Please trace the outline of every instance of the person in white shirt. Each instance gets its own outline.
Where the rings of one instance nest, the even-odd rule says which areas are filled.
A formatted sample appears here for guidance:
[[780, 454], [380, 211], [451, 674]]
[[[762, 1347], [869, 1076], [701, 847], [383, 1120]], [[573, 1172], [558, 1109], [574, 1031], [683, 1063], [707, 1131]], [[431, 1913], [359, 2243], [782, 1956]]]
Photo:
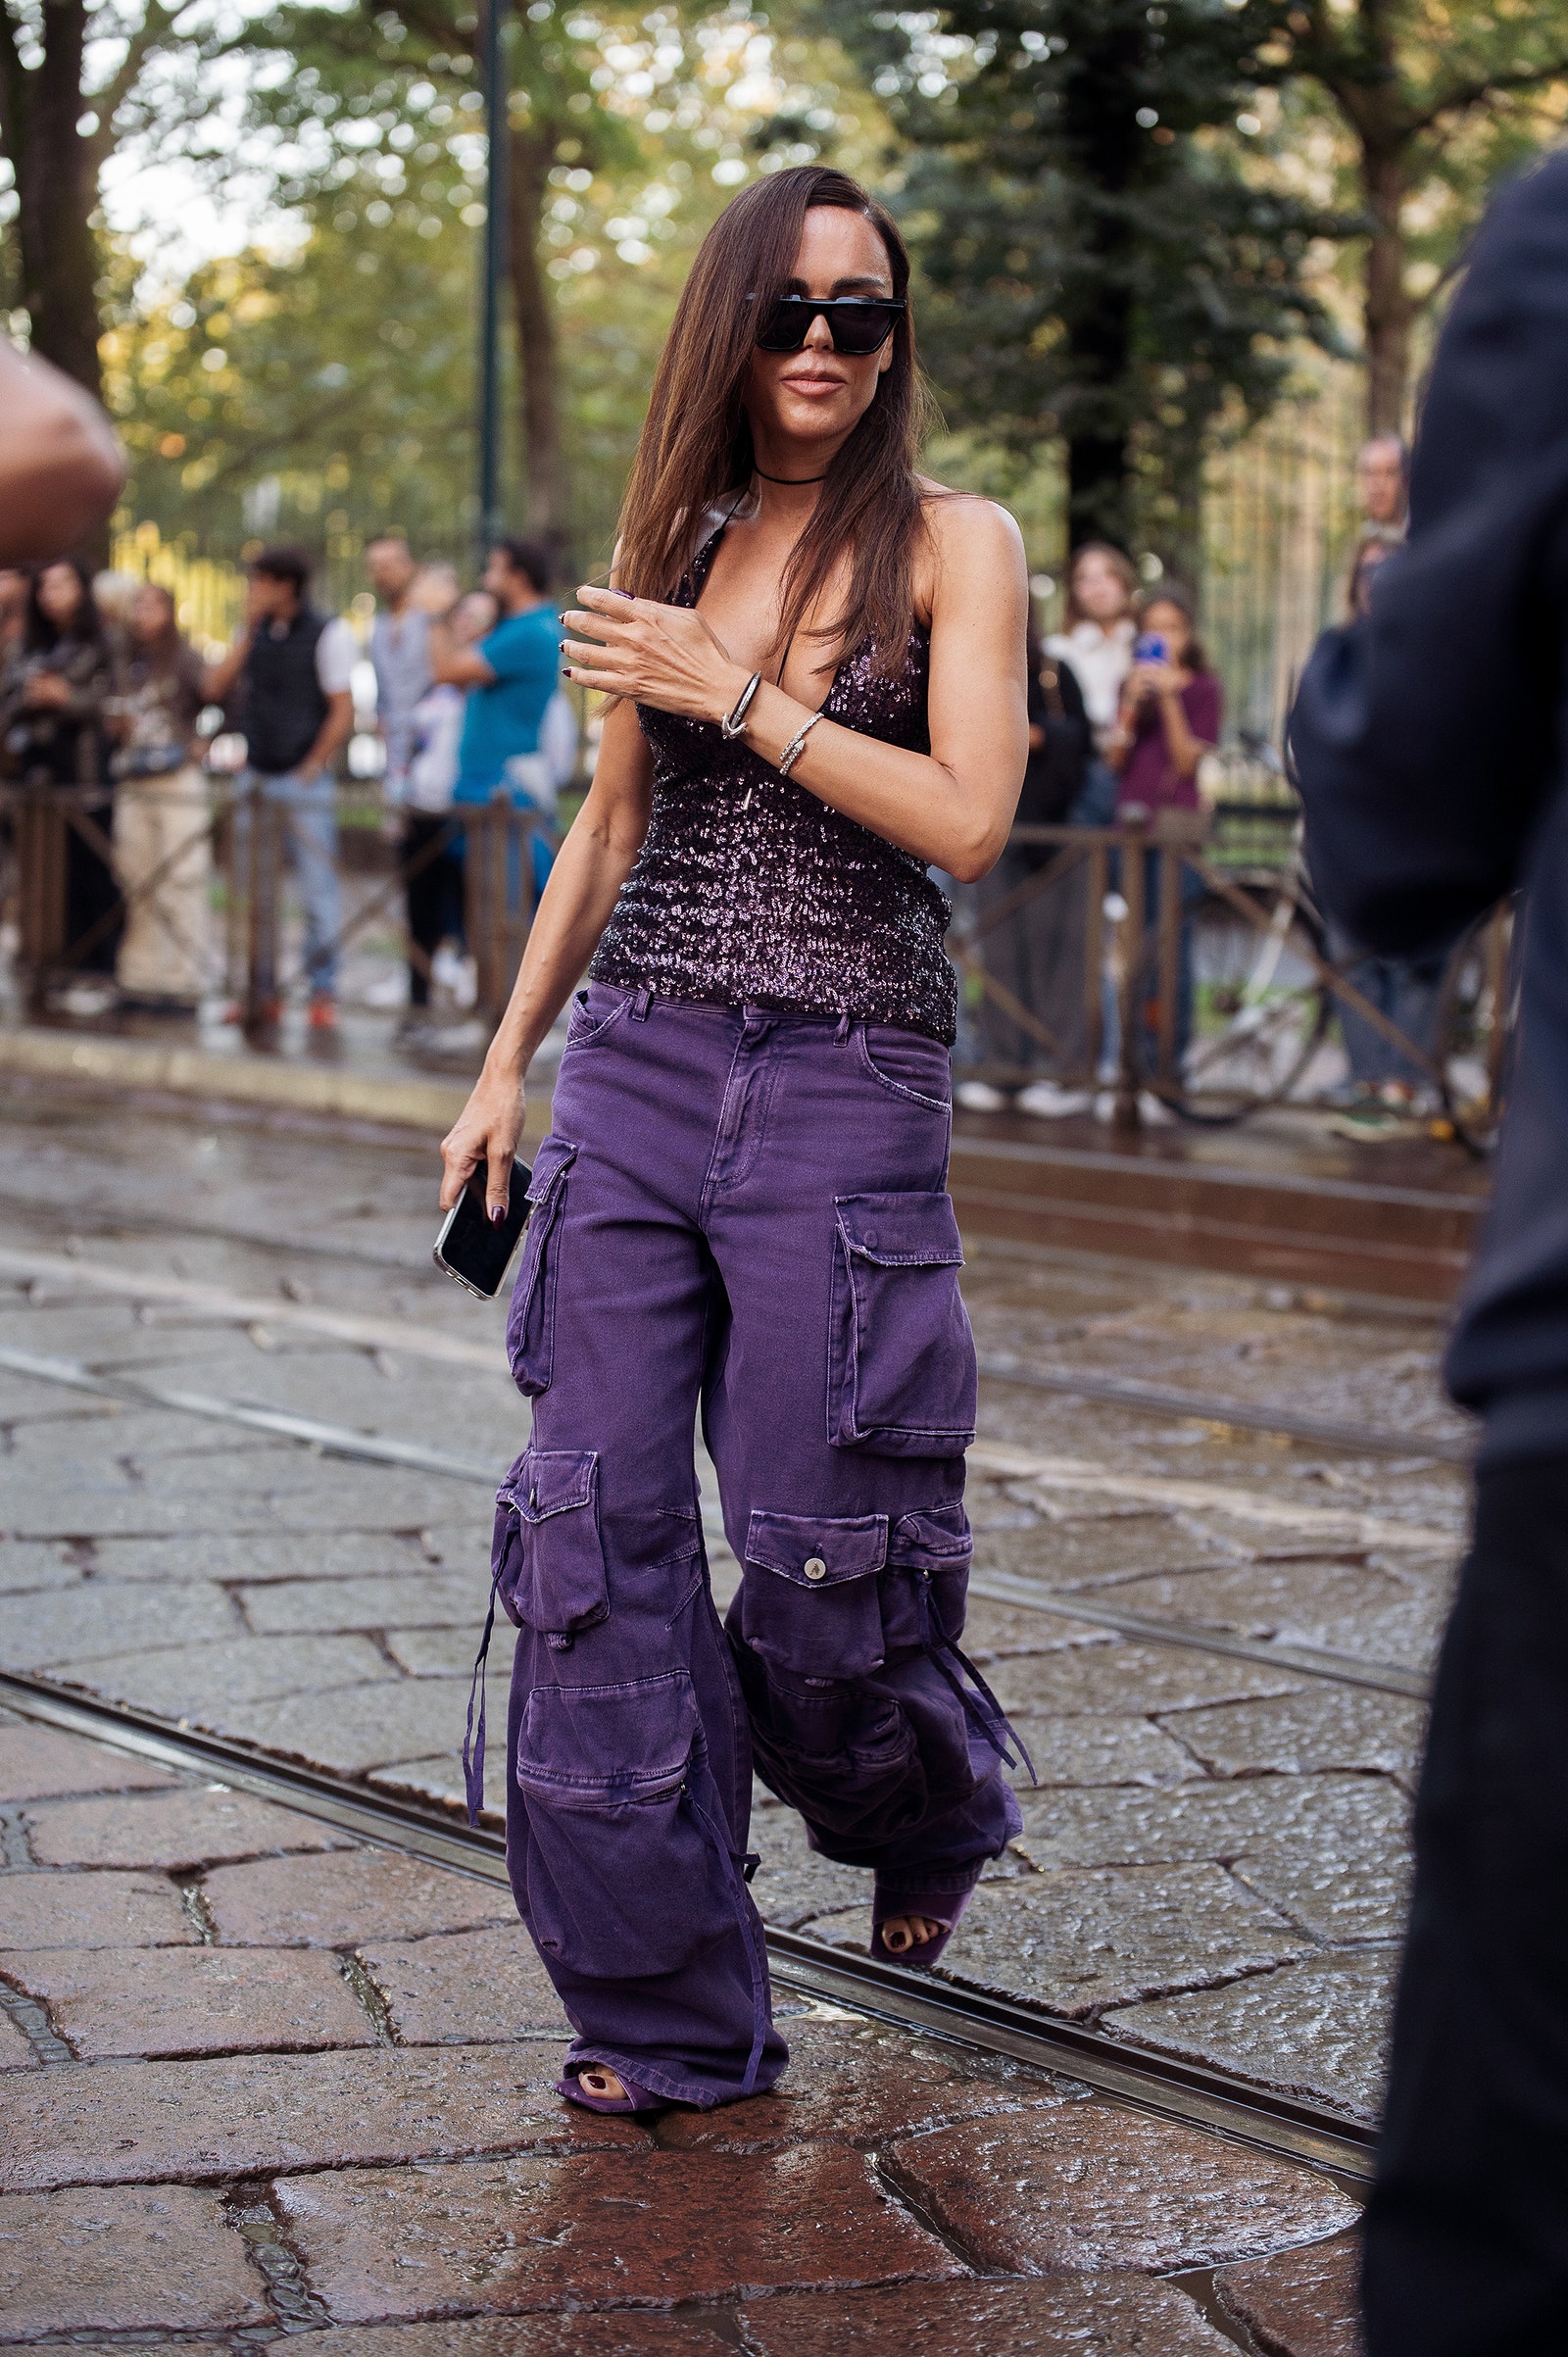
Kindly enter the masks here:
[[1094, 732], [1096, 756], [1089, 764], [1084, 783], [1067, 816], [1072, 824], [1108, 825], [1113, 822], [1117, 788], [1115, 775], [1104, 757], [1110, 733], [1116, 723], [1122, 688], [1132, 666], [1132, 650], [1137, 631], [1133, 609], [1140, 585], [1137, 570], [1124, 553], [1105, 542], [1087, 542], [1074, 551], [1068, 572], [1064, 628], [1045, 639], [1047, 653], [1070, 664], [1082, 690], [1085, 709]]
[[[467, 698], [465, 689], [448, 683], [429, 686], [409, 714], [406, 765], [399, 794], [404, 813], [402, 859], [409, 872], [406, 883], [411, 1014], [407, 1032], [421, 1031], [442, 945], [464, 939], [464, 873], [462, 839], [449, 825]], [[475, 645], [495, 628], [499, 616], [496, 600], [481, 589], [463, 598], [452, 611], [449, 634], [461, 648]]]

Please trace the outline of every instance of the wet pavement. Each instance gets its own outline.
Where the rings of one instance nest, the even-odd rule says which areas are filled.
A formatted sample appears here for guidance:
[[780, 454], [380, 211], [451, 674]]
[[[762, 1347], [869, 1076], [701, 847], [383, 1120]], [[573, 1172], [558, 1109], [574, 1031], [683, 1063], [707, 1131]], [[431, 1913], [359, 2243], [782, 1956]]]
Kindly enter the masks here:
[[[1365, 2121], [1375, 2116], [1391, 1975], [1402, 1917], [1407, 1824], [1428, 1674], [1466, 1523], [1463, 1471], [1422, 1451], [1464, 1431], [1437, 1385], [1438, 1323], [1395, 1310], [1350, 1312], [1285, 1288], [979, 1248], [964, 1278], [981, 1350], [1408, 1434], [1408, 1456], [1365, 1458], [1196, 1415], [1180, 1419], [988, 1382], [971, 1470], [975, 1585], [966, 1644], [1031, 1748], [1022, 1836], [989, 1873], [941, 1967], [950, 1981], [1015, 1995], [1138, 2048], [1200, 2061]], [[503, 1308], [480, 1305], [429, 1270], [434, 1159], [426, 1142], [296, 1120], [129, 1112], [32, 1085], [8, 1093], [0, 1154], [0, 1663], [392, 1792], [457, 1806], [466, 1683], [486, 1590], [490, 1501], [484, 1479], [524, 1446], [527, 1417], [503, 1365]], [[201, 1874], [240, 1943], [324, 1908], [329, 1947], [373, 1938], [381, 2029], [395, 2040], [487, 2044], [538, 2020], [512, 1930], [494, 1916], [462, 1926], [330, 1912], [347, 1861], [313, 1839], [284, 1864], [247, 1864], [257, 1833], [167, 1817], [157, 1857], [114, 1828], [127, 1807], [68, 1802], [29, 1841], [27, 1877], [116, 1883], [145, 1949], [168, 1960], [167, 1878]], [[189, 1963], [118, 1970], [63, 1960], [33, 1999], [106, 2070], [125, 2068], [137, 2022], [188, 2020], [191, 2038], [223, 2037], [237, 2008], [264, 2033], [288, 2007], [268, 1966], [241, 1984]], [[856, 1947], [866, 1940], [865, 1878], [812, 1856], [790, 1814], [759, 1792], [757, 1898], [772, 1922]], [[298, 2215], [337, 2317], [405, 2314], [375, 2305], [432, 2232], [413, 2194], [382, 2259], [357, 2256], [354, 2187]], [[285, 1410], [377, 1442], [413, 1442], [464, 1461], [470, 1479], [322, 1454], [228, 1418], [234, 1406]], [[464, 2201], [458, 2275], [469, 2282], [495, 2200], [551, 2203], [537, 2158], [490, 2165]], [[1232, 2300], [1262, 2347], [1329, 2349], [1269, 2319], [1323, 2312], [1314, 2278], [1272, 2275], [1245, 2294]], [[1004, 2260], [967, 2241], [946, 2178], [898, 2193], [965, 2264], [1057, 2270], [1065, 2244]], [[1192, 2306], [1181, 2328], [1116, 2311], [1104, 2348], [1215, 2346]], [[321, 2051], [353, 2052], [338, 1977], [312, 1989]], [[737, 1574], [718, 1530], [708, 1473], [709, 1548], [720, 1601]], [[44, 1377], [35, 1361], [85, 1366], [111, 1389], [98, 1396]], [[87, 1911], [54, 1945], [99, 1952]], [[1040, 2308], [1038, 2346], [1078, 2328]], [[685, 2345], [611, 2334], [583, 2348]], [[182, 1394], [183, 1407], [132, 1396], [136, 1383]], [[827, 2328], [802, 2308], [789, 2346]]]
[[760, 2357], [918, 2348], [945, 2357], [1002, 2349], [1177, 2357], [1258, 2345], [1298, 2357], [1351, 2357], [1355, 2204], [1323, 2174], [1096, 2097], [1066, 2081], [780, 1993], [793, 2061], [779, 2091], [708, 2115], [676, 2110], [650, 2124], [588, 2116], [554, 2093], [568, 2030], [501, 1885], [347, 1839], [294, 1812], [5, 1713], [0, 1724], [0, 2342], [241, 2350], [303, 2331], [319, 2357], [485, 2357], [746, 2349]]

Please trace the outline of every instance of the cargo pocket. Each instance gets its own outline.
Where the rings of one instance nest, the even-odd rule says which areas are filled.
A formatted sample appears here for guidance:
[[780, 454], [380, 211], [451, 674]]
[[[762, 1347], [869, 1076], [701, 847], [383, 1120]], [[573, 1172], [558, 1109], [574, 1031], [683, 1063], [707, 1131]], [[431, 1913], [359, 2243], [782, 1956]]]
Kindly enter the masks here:
[[528, 1694], [519, 1725], [514, 1770], [527, 1812], [526, 1883], [529, 1926], [545, 1956], [580, 1976], [621, 1981], [682, 1970], [736, 1928], [737, 1915], [730, 1875], [694, 1800], [693, 1787], [708, 1780], [693, 1687], [688, 1672], [678, 1669], [634, 1682], [583, 1688], [543, 1686]]
[[530, 1449], [517, 1459], [497, 1493], [492, 1560], [497, 1595], [510, 1619], [544, 1634], [553, 1645], [564, 1649], [575, 1634], [606, 1619], [609, 1608], [607, 1574], [598, 1511], [599, 1458], [595, 1451], [548, 1451]]
[[509, 1357], [516, 1387], [526, 1396], [535, 1397], [546, 1391], [552, 1381], [559, 1254], [551, 1243], [564, 1203], [566, 1175], [578, 1152], [576, 1145], [549, 1136], [540, 1147], [527, 1193], [531, 1210], [522, 1259], [512, 1301], [506, 1337]]
[[962, 1635], [972, 1542], [969, 1524], [962, 1503], [956, 1502], [905, 1514], [895, 1521], [890, 1535], [887, 1569], [882, 1582], [883, 1628], [889, 1654], [955, 1643]]
[[854, 1681], [882, 1665], [885, 1650], [877, 1581], [889, 1549], [887, 1515], [835, 1519], [754, 1511], [750, 1519], [741, 1603], [741, 1636], [769, 1666], [805, 1679]]
[[957, 1282], [962, 1253], [951, 1199], [944, 1193], [866, 1195], [838, 1199], [830, 1316], [827, 1415], [828, 1439], [833, 1446], [888, 1456], [949, 1456], [960, 1453], [974, 1438], [977, 1386], [976, 1352]]

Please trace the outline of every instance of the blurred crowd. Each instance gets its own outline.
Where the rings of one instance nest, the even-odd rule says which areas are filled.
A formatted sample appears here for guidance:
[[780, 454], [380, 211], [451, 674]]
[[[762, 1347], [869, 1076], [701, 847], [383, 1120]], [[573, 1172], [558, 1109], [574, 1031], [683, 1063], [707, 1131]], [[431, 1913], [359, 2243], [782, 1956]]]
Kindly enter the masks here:
[[[312, 600], [310, 559], [294, 548], [263, 549], [248, 565], [244, 624], [225, 653], [200, 652], [180, 629], [173, 594], [160, 583], [91, 572], [75, 559], [0, 571], [0, 780], [49, 791], [66, 813], [57, 1006], [69, 1014], [100, 1014], [116, 1005], [186, 1014], [212, 996], [220, 974], [213, 888], [217, 781], [208, 749], [216, 738], [243, 748], [243, 765], [224, 796], [235, 875], [251, 878], [252, 831], [267, 811], [302, 903], [309, 1025], [319, 1032], [336, 1028], [343, 907], [337, 784], [369, 663], [385, 821], [403, 868], [408, 936], [405, 1033], [416, 1041], [429, 1022], [433, 994], [459, 1006], [473, 995], [466, 941], [463, 807], [504, 801], [551, 822], [577, 757], [576, 715], [561, 689], [549, 555], [538, 543], [504, 537], [490, 550], [481, 585], [465, 594], [450, 565], [418, 565], [402, 536], [387, 534], [366, 552], [374, 611], [368, 648], [345, 618], [320, 612]], [[282, 1011], [274, 956], [259, 1003], [264, 1022]], [[544, 832], [532, 835], [533, 889], [541, 887], [551, 856]]]

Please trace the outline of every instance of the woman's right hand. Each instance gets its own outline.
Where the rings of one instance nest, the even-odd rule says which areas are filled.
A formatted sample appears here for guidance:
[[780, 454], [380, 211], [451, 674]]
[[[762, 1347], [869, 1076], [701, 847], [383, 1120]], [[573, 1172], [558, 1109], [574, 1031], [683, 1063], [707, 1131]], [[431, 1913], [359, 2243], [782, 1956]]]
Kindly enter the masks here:
[[481, 1074], [461, 1116], [441, 1144], [444, 1173], [439, 1205], [444, 1212], [455, 1207], [471, 1176], [482, 1167], [486, 1173], [486, 1209], [492, 1221], [498, 1222], [507, 1211], [514, 1159], [523, 1131], [525, 1105], [524, 1083], [520, 1072], [493, 1072], [487, 1067]]

